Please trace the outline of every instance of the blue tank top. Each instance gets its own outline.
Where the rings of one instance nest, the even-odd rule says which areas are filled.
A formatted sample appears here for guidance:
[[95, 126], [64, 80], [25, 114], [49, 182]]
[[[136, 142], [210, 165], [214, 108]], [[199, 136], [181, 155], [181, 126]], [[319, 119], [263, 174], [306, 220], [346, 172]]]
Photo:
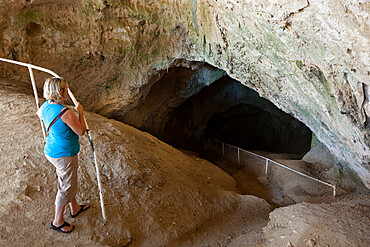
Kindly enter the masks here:
[[[79, 136], [65, 123], [64, 123], [60, 117], [51, 127], [49, 130], [49, 134], [46, 138], [46, 143], [44, 149], [44, 153], [48, 156], [52, 158], [71, 157], [77, 155], [80, 150], [79, 140]], [[48, 100], [41, 106], [41, 113], [46, 129], [47, 129], [53, 120], [59, 115], [61, 111], [65, 106], [58, 104], [50, 104]]]

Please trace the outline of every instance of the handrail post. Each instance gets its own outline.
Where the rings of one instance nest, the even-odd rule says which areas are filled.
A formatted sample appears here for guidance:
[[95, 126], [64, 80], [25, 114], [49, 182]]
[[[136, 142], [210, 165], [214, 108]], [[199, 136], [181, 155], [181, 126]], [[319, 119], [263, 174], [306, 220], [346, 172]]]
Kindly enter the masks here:
[[266, 159], [266, 164], [265, 173], [265, 177], [267, 180], [268, 171], [268, 167], [269, 161], [270, 160]]
[[[27, 66], [29, 71], [30, 76], [32, 85], [35, 98], [37, 110], [39, 110], [40, 107], [38, 95], [36, 85], [34, 78], [34, 75], [31, 67], [29, 66]], [[38, 116], [39, 118], [42, 130], [44, 139], [46, 139], [46, 132], [45, 127], [42, 120], [40, 116]]]
[[238, 152], [238, 164], [240, 164], [240, 151], [239, 147], [237, 148]]

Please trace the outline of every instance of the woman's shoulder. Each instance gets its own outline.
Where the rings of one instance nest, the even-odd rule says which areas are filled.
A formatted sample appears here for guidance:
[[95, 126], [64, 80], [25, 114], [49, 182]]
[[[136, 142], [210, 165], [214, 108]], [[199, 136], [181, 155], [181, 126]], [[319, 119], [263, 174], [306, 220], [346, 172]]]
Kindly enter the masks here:
[[59, 112], [64, 108], [66, 108], [66, 106], [58, 104], [50, 104], [47, 100], [46, 103], [45, 101], [41, 107], [41, 111], [42, 113], [51, 112]]

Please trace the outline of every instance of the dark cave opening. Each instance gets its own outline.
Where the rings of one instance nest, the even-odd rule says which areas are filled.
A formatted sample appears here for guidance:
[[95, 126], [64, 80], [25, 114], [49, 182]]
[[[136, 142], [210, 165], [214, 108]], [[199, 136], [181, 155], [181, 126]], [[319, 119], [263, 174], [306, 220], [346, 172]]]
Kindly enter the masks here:
[[302, 156], [310, 150], [312, 134], [309, 128], [299, 121], [290, 115], [282, 111], [266, 99], [260, 97], [257, 92], [243, 85], [239, 82], [227, 76], [224, 76], [208, 86], [203, 88], [198, 94], [194, 95], [188, 99], [181, 105], [174, 110], [164, 129], [166, 141], [179, 147], [194, 149], [194, 147], [200, 148], [200, 144], [204, 138], [215, 138], [227, 143], [249, 150], [257, 150], [281, 153], [290, 153]]
[[283, 113], [276, 115], [267, 111], [260, 107], [249, 104], [240, 104], [230, 108], [225, 112], [214, 115], [209, 119], [205, 133], [205, 136], [218, 139], [236, 146], [249, 150], [259, 150], [280, 153], [286, 153], [297, 154], [302, 156], [310, 150], [311, 136], [311, 132], [303, 124], [292, 117]]
[[144, 90], [146, 92], [136, 106], [119, 119], [135, 127], [148, 132], [173, 146], [198, 152], [202, 149], [204, 138], [215, 138], [227, 143], [249, 150], [256, 150], [283, 153], [290, 153], [302, 156], [310, 150], [312, 134], [309, 128], [295, 118], [279, 109], [269, 101], [259, 96], [257, 92], [243, 85], [239, 82], [231, 78], [223, 71], [204, 63], [194, 63], [186, 67], [178, 66], [169, 69], [161, 78]]

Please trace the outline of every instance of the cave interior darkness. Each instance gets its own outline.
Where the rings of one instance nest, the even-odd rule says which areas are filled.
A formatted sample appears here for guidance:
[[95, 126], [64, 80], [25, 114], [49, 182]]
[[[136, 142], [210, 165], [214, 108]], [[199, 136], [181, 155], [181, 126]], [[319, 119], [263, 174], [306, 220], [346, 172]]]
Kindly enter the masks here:
[[259, 96], [257, 92], [243, 85], [239, 82], [231, 78], [223, 71], [204, 63], [191, 67], [176, 66], [169, 69], [161, 78], [151, 85], [147, 85], [146, 92], [132, 109], [123, 115], [116, 118], [137, 128], [148, 132], [173, 146], [198, 152], [202, 149], [202, 143], [205, 138], [214, 138], [219, 140], [247, 150], [255, 150], [282, 153], [296, 154], [301, 157], [310, 150], [311, 146], [312, 133], [308, 127], [290, 115], [282, 111], [269, 101]]

